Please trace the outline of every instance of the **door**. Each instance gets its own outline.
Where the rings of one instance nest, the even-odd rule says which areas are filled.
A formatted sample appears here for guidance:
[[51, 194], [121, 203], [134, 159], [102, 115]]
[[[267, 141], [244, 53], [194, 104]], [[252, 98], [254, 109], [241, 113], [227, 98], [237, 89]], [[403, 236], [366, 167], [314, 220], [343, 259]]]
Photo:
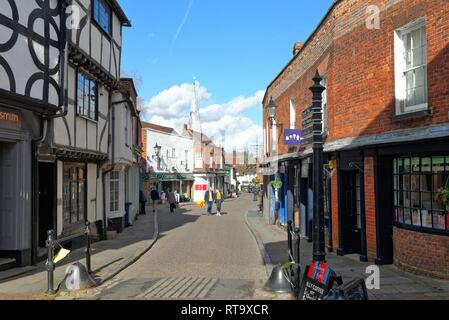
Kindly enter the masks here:
[[[45, 248], [46, 246], [45, 242], [47, 237], [47, 231], [56, 229], [54, 223], [55, 217], [54, 213], [56, 196], [55, 191], [55, 164], [51, 163], [39, 163], [39, 189], [38, 194], [39, 198], [38, 225], [38, 242], [39, 248]], [[40, 249], [38, 253], [43, 252], [45, 255], [45, 250]], [[43, 254], [39, 254], [40, 257]]]
[[17, 234], [13, 234], [18, 231], [17, 226], [16, 213], [18, 209], [17, 205], [19, 200], [17, 196], [17, 179], [16, 175], [18, 160], [16, 143], [0, 143], [0, 250], [14, 250], [17, 244]]
[[342, 172], [343, 180], [343, 201], [342, 205], [343, 223], [343, 230], [344, 254], [350, 254], [361, 253], [361, 205], [360, 173], [353, 171]]

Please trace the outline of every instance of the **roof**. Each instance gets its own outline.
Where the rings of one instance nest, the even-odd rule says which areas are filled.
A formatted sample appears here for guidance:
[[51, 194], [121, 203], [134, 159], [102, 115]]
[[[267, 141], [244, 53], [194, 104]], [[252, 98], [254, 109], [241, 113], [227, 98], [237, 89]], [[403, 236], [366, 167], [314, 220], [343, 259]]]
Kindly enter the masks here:
[[268, 86], [263, 99], [263, 103], [267, 100], [268, 90], [281, 76], [288, 67], [296, 60], [309, 44], [311, 40], [312, 40], [314, 36], [319, 30], [321, 26], [326, 20], [330, 15], [333, 10], [337, 4], [341, 2], [343, 0], [334, 0], [331, 6], [326, 13], [312, 33], [307, 39], [304, 43], [300, 50], [297, 53], [286, 65], [281, 71]]
[[150, 123], [144, 122], [142, 122], [142, 128], [145, 129], [149, 129], [165, 133], [170, 134], [177, 134], [177, 132], [172, 128], [162, 126]]
[[117, 0], [108, 0], [109, 3], [123, 25], [124, 26], [131, 27], [131, 23], [129, 19], [127, 17], [123, 10], [119, 4]]
[[[206, 135], [203, 133], [201, 133], [201, 142], [208, 144], [212, 144], [214, 147], [215, 145], [211, 139]], [[192, 129], [188, 129], [184, 128], [184, 132], [188, 134], [191, 137], [193, 137], [194, 133], [200, 134], [196, 132], [195, 133]]]
[[132, 78], [128, 78], [124, 77], [126, 78], [120, 78], [120, 81], [123, 82], [129, 82], [131, 84], [132, 88], [133, 89], [136, 96], [137, 97], [138, 97], [138, 93], [135, 86], [134, 79]]

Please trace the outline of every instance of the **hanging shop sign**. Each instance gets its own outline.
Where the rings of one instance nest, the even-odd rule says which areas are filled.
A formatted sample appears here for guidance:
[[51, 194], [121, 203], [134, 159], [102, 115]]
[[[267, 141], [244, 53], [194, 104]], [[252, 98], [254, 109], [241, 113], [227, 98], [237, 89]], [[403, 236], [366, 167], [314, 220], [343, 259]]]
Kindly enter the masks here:
[[303, 134], [301, 130], [293, 129], [285, 129], [284, 132], [284, 144], [286, 145], [293, 146], [297, 146], [301, 144], [301, 139]]
[[10, 110], [0, 109], [0, 128], [9, 129], [20, 129], [21, 125], [21, 119], [19, 113]]

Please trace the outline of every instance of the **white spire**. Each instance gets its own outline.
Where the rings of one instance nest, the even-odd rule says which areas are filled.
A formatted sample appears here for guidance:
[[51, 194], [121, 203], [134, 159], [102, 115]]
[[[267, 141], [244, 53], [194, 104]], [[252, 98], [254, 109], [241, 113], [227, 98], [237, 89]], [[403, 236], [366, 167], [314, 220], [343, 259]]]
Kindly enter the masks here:
[[196, 78], [194, 78], [193, 89], [193, 96], [191, 109], [190, 120], [190, 129], [196, 132], [200, 133], [202, 132], [201, 125], [200, 115], [198, 103], [197, 92], [196, 88], [197, 82]]

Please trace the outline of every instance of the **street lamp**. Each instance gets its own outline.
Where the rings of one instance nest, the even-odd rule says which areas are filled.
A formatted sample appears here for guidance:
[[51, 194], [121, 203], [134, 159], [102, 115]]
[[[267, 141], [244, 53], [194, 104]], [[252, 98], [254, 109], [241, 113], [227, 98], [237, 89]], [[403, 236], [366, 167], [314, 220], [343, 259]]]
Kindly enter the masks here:
[[314, 261], [325, 262], [324, 209], [323, 163], [323, 146], [322, 123], [322, 95], [326, 88], [321, 85], [322, 78], [317, 71], [313, 79], [314, 84], [310, 89], [313, 95], [313, 168], [313, 253]]
[[277, 107], [272, 97], [271, 96], [270, 101], [267, 107], [268, 112], [268, 116], [272, 123], [274, 123], [276, 118], [276, 113]]
[[155, 148], [154, 146], [155, 156], [154, 155], [153, 159], [157, 160], [157, 170], [161, 170], [160, 165], [161, 160], [160, 158], [161, 150], [161, 146], [159, 146], [156, 142]]

